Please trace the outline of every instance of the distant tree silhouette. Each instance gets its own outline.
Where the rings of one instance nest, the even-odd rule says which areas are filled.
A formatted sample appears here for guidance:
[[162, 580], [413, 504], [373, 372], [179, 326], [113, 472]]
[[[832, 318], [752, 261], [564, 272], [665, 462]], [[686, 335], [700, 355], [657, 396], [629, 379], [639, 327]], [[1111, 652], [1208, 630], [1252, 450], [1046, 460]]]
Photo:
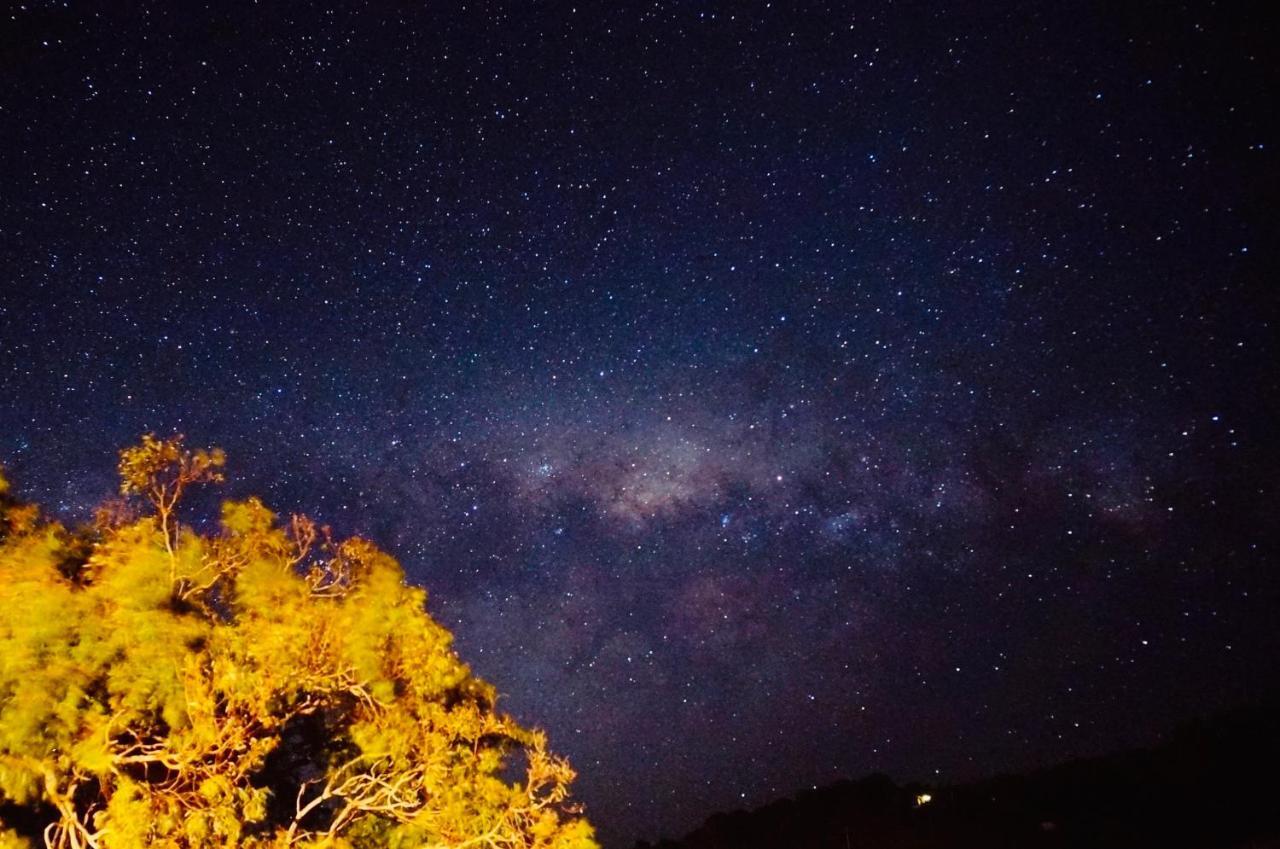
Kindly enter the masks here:
[[399, 564], [364, 539], [334, 540], [328, 530], [299, 515], [282, 524], [257, 498], [222, 504], [220, 532], [202, 535], [178, 522], [176, 511], [190, 486], [222, 480], [223, 453], [187, 450], [181, 438], [147, 438], [120, 454], [121, 490], [133, 503], [108, 505], [88, 527], [71, 530], [15, 499], [0, 475], [0, 849], [38, 845], [62, 849], [364, 847], [465, 847], [583, 849], [595, 846], [591, 827], [568, 800], [573, 771], [566, 761], [548, 752], [543, 734], [523, 728], [496, 710], [494, 688], [475, 677], [450, 649], [450, 634], [424, 612], [425, 592], [406, 585]]
[[1184, 727], [1158, 748], [1132, 750], [1069, 763], [1023, 775], [1009, 775], [952, 786], [897, 785], [883, 774], [829, 785], [749, 811], [712, 815], [703, 825], [678, 840], [636, 844], [634, 849], [793, 849], [797, 847], [903, 849], [989, 849], [996, 846], [1040, 849], [1280, 849], [1280, 822], [1274, 814], [1280, 787], [1275, 765], [1280, 756], [1280, 702], [1271, 700], [1259, 706], [1239, 710]]

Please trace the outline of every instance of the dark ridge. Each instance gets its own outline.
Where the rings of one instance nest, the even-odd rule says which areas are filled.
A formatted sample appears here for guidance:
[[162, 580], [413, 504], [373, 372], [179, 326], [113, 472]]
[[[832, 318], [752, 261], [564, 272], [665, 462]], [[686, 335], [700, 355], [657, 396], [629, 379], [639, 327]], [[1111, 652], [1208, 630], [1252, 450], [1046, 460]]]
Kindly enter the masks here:
[[1236, 711], [1182, 726], [1160, 745], [1071, 762], [1022, 775], [1008, 775], [956, 785], [897, 784], [884, 775], [840, 782], [753, 810], [716, 814], [681, 840], [637, 843], [635, 849], [846, 849], [995, 849], [1002, 846], [1054, 849], [1273, 849], [1280, 846], [1279, 806], [1280, 708], [1274, 704]]

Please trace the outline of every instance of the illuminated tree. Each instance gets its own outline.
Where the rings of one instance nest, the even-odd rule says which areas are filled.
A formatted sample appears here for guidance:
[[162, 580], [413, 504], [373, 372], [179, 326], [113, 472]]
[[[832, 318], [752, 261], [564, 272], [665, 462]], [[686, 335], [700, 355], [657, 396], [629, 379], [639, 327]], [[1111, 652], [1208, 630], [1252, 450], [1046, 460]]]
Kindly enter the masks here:
[[568, 799], [574, 773], [567, 762], [547, 751], [545, 737], [496, 711], [494, 688], [475, 677], [450, 649], [450, 635], [424, 612], [425, 592], [406, 585], [399, 564], [364, 539], [334, 540], [329, 531], [298, 515], [282, 525], [258, 499], [223, 503], [220, 532], [204, 536], [178, 523], [176, 509], [188, 486], [221, 480], [221, 451], [188, 451], [180, 440], [149, 437], [121, 454], [122, 492], [135, 502], [103, 509], [90, 526], [72, 531], [12, 498], [0, 475], [0, 848], [42, 845], [63, 849], [360, 847], [492, 847], [496, 849], [587, 849], [595, 846], [591, 828]]

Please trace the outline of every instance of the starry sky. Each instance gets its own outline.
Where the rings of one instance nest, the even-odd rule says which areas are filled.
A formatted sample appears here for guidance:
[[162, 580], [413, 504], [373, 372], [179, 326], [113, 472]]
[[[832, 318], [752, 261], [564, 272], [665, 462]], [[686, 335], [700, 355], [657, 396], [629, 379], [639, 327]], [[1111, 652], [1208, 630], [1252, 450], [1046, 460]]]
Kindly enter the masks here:
[[874, 771], [944, 783], [1149, 741], [1187, 717], [1263, 696], [1280, 671], [1277, 602], [1276, 158], [1274, 28], [1224, 3], [346, 3], [26, 3], [2, 12], [0, 40], [0, 458], [21, 493], [74, 520], [114, 489], [114, 452], [149, 429], [227, 448], [233, 496], [250, 494], [373, 539], [397, 555], [477, 671], [497, 684], [506, 710], [545, 729], [580, 770], [579, 793], [610, 849], [695, 827], [706, 815]]

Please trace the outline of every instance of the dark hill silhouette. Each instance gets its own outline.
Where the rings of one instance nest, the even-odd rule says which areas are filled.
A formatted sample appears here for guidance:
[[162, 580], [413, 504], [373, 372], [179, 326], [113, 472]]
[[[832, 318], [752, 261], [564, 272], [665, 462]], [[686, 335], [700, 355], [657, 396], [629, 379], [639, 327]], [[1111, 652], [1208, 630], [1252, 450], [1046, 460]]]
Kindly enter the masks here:
[[[844, 781], [751, 811], [716, 814], [681, 840], [636, 844], [636, 849], [943, 849], [1209, 849], [1280, 849], [1280, 710], [1275, 705], [1232, 713], [1182, 726], [1163, 745], [1067, 763], [1024, 775], [1011, 775], [951, 786], [896, 785], [888, 776], [875, 775], [856, 781]], [[925, 792], [932, 798], [923, 805], [916, 799]]]

